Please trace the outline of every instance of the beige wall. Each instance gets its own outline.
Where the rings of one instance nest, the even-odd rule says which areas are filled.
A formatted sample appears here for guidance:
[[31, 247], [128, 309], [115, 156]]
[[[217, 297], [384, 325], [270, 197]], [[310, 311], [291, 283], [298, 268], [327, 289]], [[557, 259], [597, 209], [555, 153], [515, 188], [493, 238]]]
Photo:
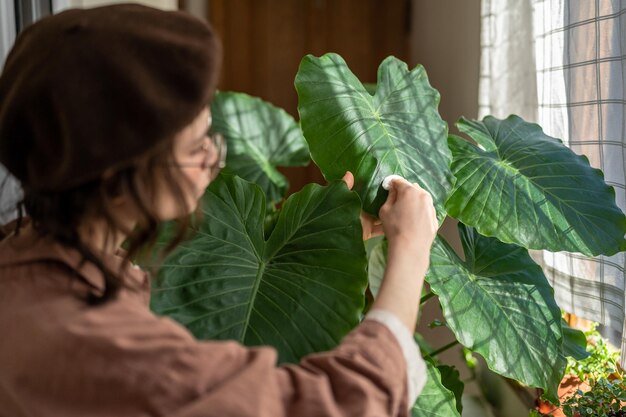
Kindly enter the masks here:
[[476, 118], [478, 111], [478, 90], [480, 55], [480, 0], [412, 0], [411, 64], [423, 64], [428, 74], [431, 84], [441, 93], [440, 114], [451, 126], [462, 115]]

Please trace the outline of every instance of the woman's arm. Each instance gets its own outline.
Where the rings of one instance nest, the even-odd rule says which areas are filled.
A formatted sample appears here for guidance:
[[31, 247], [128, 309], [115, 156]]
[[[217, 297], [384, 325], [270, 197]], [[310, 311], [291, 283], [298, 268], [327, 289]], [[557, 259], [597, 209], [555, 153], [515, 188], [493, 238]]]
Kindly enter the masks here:
[[392, 180], [392, 186], [387, 200], [380, 210], [380, 216], [385, 234], [389, 243], [388, 248], [387, 266], [378, 296], [373, 305], [372, 309], [384, 309], [396, 315], [407, 327], [410, 331], [414, 330], [416, 324], [422, 287], [425, 275], [429, 265], [430, 250], [438, 228], [438, 224], [432, 198], [429, 193], [416, 184], [410, 184], [407, 180]]

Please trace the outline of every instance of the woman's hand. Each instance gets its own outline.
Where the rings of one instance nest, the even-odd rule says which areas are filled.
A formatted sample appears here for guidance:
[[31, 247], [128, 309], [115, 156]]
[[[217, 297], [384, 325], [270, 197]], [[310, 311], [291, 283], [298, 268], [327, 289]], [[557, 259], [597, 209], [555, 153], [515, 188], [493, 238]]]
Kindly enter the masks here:
[[421, 254], [429, 252], [438, 229], [438, 222], [431, 195], [416, 183], [412, 184], [404, 179], [394, 179], [391, 183], [391, 187], [386, 202], [380, 209], [379, 214], [383, 224], [384, 233], [390, 245], [398, 244], [417, 251]]
[[[383, 234], [383, 229], [382, 222], [375, 217], [365, 212], [361, 211], [360, 217], [362, 226], [363, 234], [363, 240], [367, 240], [373, 237], [378, 236]], [[346, 184], [349, 190], [353, 189], [354, 183], [354, 178], [353, 174], [348, 170], [342, 179]]]
[[[405, 180], [396, 179], [391, 182], [391, 187], [387, 200], [380, 210], [380, 219], [364, 212], [360, 215], [363, 231], [363, 239], [366, 240], [374, 236], [385, 235], [390, 242], [399, 241], [409, 242], [415, 240], [419, 241], [422, 247], [431, 247], [438, 228], [438, 223], [431, 195], [416, 183], [412, 184]], [[342, 179], [347, 185], [348, 189], [352, 189], [354, 185], [354, 175], [348, 170]]]

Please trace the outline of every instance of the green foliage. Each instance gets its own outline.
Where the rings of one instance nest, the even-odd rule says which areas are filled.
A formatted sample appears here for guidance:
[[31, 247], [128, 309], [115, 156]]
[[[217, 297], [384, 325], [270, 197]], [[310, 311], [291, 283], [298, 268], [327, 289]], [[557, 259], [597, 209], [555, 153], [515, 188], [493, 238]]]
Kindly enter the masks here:
[[476, 368], [478, 364], [478, 362], [476, 358], [471, 350], [465, 347], [463, 347], [463, 358], [468, 368], [473, 372]]
[[564, 339], [563, 344], [563, 352], [564, 356], [568, 357], [568, 369], [570, 369], [570, 362], [574, 362], [588, 358], [592, 354], [587, 351], [587, 337], [585, 333], [579, 330], [571, 328], [564, 319], [562, 321], [562, 326]]
[[622, 401], [626, 402], [626, 383], [621, 379], [610, 381], [604, 378], [601, 378], [595, 382], [590, 391], [584, 392], [578, 390], [575, 395], [567, 399], [563, 404], [563, 411], [567, 417], [606, 416], [626, 416], [626, 405], [620, 405]]
[[444, 365], [438, 365], [437, 368], [441, 375], [441, 381], [443, 386], [454, 393], [457, 411], [461, 414], [463, 409], [462, 404], [462, 396], [464, 389], [464, 384], [460, 378], [460, 374], [458, 370], [452, 366]]
[[434, 365], [427, 361], [426, 363], [428, 378], [425, 386], [413, 407], [412, 412], [412, 417], [460, 417], [460, 413], [455, 406], [455, 393], [446, 388], [442, 382], [442, 377], [438, 368]]
[[376, 237], [368, 240], [366, 243], [366, 247], [368, 255], [368, 278], [370, 290], [374, 296], [377, 296], [381, 284], [383, 279], [387, 261], [388, 242], [382, 237]]
[[578, 340], [581, 334], [584, 339], [589, 341], [587, 354], [584, 358], [578, 359], [568, 357], [566, 373], [576, 377], [590, 386], [590, 390], [586, 392], [579, 389], [562, 403], [563, 411], [567, 417], [590, 416], [626, 416], [626, 405], [622, 407], [621, 402], [626, 401], [626, 384], [623, 379], [623, 373], [618, 369], [617, 362], [620, 353], [610, 347], [606, 341], [599, 333], [594, 326], [591, 330], [575, 335]]
[[585, 339], [589, 340], [588, 347], [588, 357], [580, 360], [570, 357], [567, 358], [566, 374], [576, 375], [582, 381], [591, 381], [591, 383], [603, 379], [607, 379], [618, 370], [617, 363], [619, 359], [619, 353], [610, 348], [606, 341], [599, 333], [596, 328], [596, 324], [588, 331], [584, 332]]

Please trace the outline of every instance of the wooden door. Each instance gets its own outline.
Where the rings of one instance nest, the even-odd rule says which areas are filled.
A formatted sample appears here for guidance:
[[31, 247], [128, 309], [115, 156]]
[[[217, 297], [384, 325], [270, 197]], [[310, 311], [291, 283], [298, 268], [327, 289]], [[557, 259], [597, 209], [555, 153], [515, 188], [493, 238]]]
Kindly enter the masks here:
[[[301, 58], [307, 54], [321, 55], [327, 52], [339, 53], [362, 82], [375, 82], [378, 65], [386, 56], [393, 55], [407, 62], [409, 57], [410, 0], [210, 0], [207, 17], [221, 37], [224, 49], [224, 60], [219, 88], [224, 91], [239, 91], [260, 97], [284, 109], [298, 119], [297, 108], [297, 96], [293, 83]], [[291, 181], [291, 192], [296, 191], [309, 182], [325, 182], [317, 167], [312, 164], [308, 167], [281, 169]]]

